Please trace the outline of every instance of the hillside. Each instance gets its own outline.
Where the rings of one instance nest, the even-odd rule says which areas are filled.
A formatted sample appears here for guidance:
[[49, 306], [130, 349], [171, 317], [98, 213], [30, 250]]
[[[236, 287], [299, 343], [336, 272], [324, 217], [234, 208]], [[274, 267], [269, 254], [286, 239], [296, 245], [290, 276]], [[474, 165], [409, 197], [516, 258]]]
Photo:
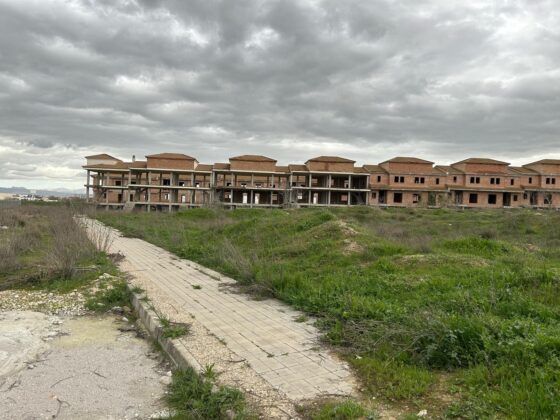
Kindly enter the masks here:
[[325, 339], [352, 363], [362, 382], [364, 401], [377, 403], [402, 412], [414, 414], [427, 407], [431, 416], [460, 417], [554, 418], [560, 416], [560, 279], [560, 213], [541, 211], [467, 211], [351, 208], [327, 210], [246, 210], [228, 211], [201, 209], [172, 214], [136, 213], [99, 213], [98, 218], [131, 236], [140, 237], [170, 250], [180, 256], [219, 270], [237, 279], [244, 290], [259, 296], [274, 296], [318, 318]]

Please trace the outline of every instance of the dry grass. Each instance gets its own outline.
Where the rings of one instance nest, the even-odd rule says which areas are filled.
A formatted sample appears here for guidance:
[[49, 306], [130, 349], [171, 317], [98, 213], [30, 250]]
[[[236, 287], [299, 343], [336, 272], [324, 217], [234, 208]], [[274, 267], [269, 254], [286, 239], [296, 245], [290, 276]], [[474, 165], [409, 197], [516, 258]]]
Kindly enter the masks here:
[[73, 209], [67, 206], [42, 206], [27, 205], [17, 208], [0, 210], [0, 226], [7, 226], [0, 230], [0, 288], [10, 287], [22, 283], [55, 278], [62, 279], [70, 279], [75, 277], [81, 265], [90, 264], [100, 252], [105, 252], [110, 244], [109, 236], [105, 232], [100, 232], [96, 235], [94, 244], [89, 240], [85, 228], [74, 219]]

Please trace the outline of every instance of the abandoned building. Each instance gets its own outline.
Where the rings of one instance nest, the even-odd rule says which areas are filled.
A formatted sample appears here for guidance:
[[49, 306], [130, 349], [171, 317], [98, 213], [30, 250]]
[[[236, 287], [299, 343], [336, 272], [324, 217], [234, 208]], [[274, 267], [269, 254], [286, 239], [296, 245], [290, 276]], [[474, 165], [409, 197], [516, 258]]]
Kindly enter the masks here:
[[229, 158], [229, 163], [202, 164], [190, 156], [178, 153], [161, 153], [146, 156], [146, 160], [125, 162], [106, 154], [87, 156], [85, 168], [87, 175], [86, 190], [87, 200], [101, 207], [130, 210], [175, 210], [183, 208], [217, 205], [231, 208], [246, 207], [304, 207], [368, 205], [374, 206], [419, 207], [512, 208], [517, 207], [550, 208], [560, 209], [560, 159], [546, 159], [516, 167], [506, 162], [485, 158], [469, 158], [447, 166], [437, 165], [433, 162], [413, 157], [398, 157], [376, 164], [356, 166], [355, 161], [335, 156], [321, 156], [309, 159], [303, 164], [278, 165], [276, 160], [262, 155], [243, 155]]

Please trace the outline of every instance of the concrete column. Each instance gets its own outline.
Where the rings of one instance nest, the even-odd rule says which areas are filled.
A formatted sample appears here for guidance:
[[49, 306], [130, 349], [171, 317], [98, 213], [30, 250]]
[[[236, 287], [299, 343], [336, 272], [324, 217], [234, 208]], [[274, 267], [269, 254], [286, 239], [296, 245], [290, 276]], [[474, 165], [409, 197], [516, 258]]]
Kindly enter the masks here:
[[254, 199], [254, 192], [252, 189], [250, 192], [250, 205], [251, 209], [253, 207]]
[[147, 211], [150, 212], [151, 210], [151, 191], [150, 184], [151, 186], [151, 181], [152, 175], [151, 177], [151, 172], [148, 172], [147, 175], [147, 186], [148, 184], [147, 191]]
[[327, 185], [329, 189], [327, 195], [327, 205], [330, 206], [331, 204], [331, 193], [332, 179], [332, 175], [330, 174], [328, 174], [327, 179]]
[[255, 187], [254, 186], [254, 174], [251, 174], [251, 188]]
[[89, 188], [90, 182], [90, 172], [91, 171], [87, 170], [86, 187], [86, 202], [89, 202], [90, 198], [90, 186]]
[[[109, 186], [110, 178], [108, 172], [104, 173], [104, 177], [105, 181], [104, 182], [105, 187]], [[109, 191], [106, 187], [104, 190], [105, 191], [106, 199], [106, 203], [110, 202], [109, 201]], [[106, 210], [108, 207], [109, 206], [106, 206]]]
[[352, 186], [351, 181], [351, 175], [349, 175], [348, 178], [348, 198], [347, 205], [350, 206], [351, 202], [351, 190]]

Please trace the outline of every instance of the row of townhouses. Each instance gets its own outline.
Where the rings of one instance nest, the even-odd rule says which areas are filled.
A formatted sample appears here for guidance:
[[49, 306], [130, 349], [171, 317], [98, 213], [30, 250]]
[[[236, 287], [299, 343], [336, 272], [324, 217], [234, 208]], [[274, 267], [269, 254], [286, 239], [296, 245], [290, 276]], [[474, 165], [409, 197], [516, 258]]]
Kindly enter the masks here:
[[545, 159], [518, 167], [496, 160], [484, 158], [471, 158], [446, 166], [436, 165], [432, 162], [414, 157], [397, 157], [375, 165], [355, 166], [355, 161], [335, 156], [322, 156], [310, 159], [304, 164], [278, 165], [276, 160], [261, 155], [243, 155], [230, 158], [228, 163], [201, 164], [193, 157], [176, 153], [160, 153], [146, 156], [146, 160], [126, 162], [106, 154], [87, 156], [87, 164], [83, 167], [87, 172], [86, 190], [88, 201], [109, 208], [156, 210], [175, 210], [180, 208], [219, 205], [233, 208], [242, 207], [306, 207], [367, 205], [376, 206], [425, 207], [469, 207], [478, 208], [527, 207], [560, 208], [560, 159]]

